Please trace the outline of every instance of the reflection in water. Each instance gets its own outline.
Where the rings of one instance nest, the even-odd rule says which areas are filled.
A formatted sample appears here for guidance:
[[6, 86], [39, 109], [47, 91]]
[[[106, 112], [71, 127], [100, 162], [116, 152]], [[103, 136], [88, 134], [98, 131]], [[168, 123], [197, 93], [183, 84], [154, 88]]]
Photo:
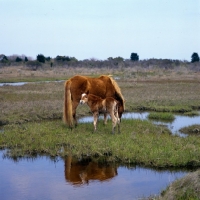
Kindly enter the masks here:
[[114, 167], [109, 165], [105, 166], [98, 165], [94, 162], [88, 161], [82, 163], [72, 159], [64, 160], [61, 159], [54, 162], [46, 157], [45, 156], [36, 158], [32, 160], [22, 159], [17, 162], [7, 158], [3, 159], [3, 152], [0, 150], [0, 194], [1, 200], [8, 199], [32, 200], [37, 199], [80, 199], [84, 200], [91, 199], [139, 199], [139, 197], [147, 197], [151, 195], [159, 194], [169, 184], [176, 179], [185, 175], [186, 171], [170, 171], [168, 170], [158, 171], [150, 169], [138, 167], [130, 168], [123, 166]]
[[[200, 124], [200, 116], [196, 116], [192, 117], [189, 116], [175, 115], [175, 120], [171, 122], [171, 121], [169, 122], [165, 121], [167, 122], [161, 121], [151, 120], [153, 123], [166, 126], [173, 134], [177, 134], [181, 136], [186, 136], [186, 135], [181, 133], [179, 130], [184, 127], [196, 124]], [[139, 113], [135, 112], [131, 112], [129, 113], [123, 113], [122, 117], [122, 121], [124, 119], [136, 119], [147, 120], [149, 112], [143, 112]], [[92, 116], [88, 116], [79, 119], [79, 122], [93, 122], [93, 118]], [[101, 119], [103, 119], [101, 115], [100, 118]], [[122, 122], [123, 124], [123, 121]]]
[[109, 181], [109, 180], [117, 175], [117, 168], [110, 165], [104, 166], [106, 165], [101, 165], [97, 163], [90, 160], [81, 161], [73, 160], [71, 156], [69, 156], [65, 161], [65, 177], [66, 181], [74, 185], [81, 185], [86, 183], [87, 185], [91, 181], [97, 180], [98, 181]]

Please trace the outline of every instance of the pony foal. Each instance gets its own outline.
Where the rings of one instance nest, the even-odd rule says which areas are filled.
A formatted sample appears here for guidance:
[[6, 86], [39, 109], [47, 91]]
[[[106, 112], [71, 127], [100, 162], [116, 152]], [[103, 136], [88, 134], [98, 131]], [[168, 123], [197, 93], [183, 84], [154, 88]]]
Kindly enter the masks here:
[[83, 104], [87, 103], [87, 104], [90, 108], [90, 109], [93, 114], [94, 122], [93, 121], [94, 127], [94, 131], [96, 131], [98, 117], [100, 112], [103, 112], [104, 114], [104, 123], [106, 123], [106, 114], [109, 113], [112, 121], [112, 132], [114, 135], [116, 124], [118, 124], [118, 133], [120, 132], [120, 128], [119, 125], [120, 121], [118, 113], [118, 101], [111, 97], [107, 97], [104, 99], [102, 99], [102, 98], [92, 94], [87, 94], [83, 93], [81, 97], [80, 104]]

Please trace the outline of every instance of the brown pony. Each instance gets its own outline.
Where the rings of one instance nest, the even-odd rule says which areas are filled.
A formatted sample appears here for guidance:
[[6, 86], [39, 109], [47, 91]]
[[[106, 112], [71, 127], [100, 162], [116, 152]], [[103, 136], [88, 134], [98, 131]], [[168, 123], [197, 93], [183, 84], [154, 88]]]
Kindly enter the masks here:
[[85, 93], [89, 94], [93, 94], [98, 96], [102, 98], [111, 97], [115, 98], [119, 103], [119, 109], [118, 107], [119, 118], [121, 119], [122, 114], [124, 111], [125, 107], [124, 98], [118, 85], [115, 80], [111, 77], [109, 76], [103, 75], [97, 78], [93, 78], [84, 76], [80, 76], [78, 75], [73, 77], [66, 81], [64, 87], [65, 87], [64, 104], [63, 118], [70, 128], [77, 125], [76, 114], [76, 109], [79, 104], [81, 98], [81, 94]]
[[[118, 116], [118, 101], [111, 97], [107, 97], [104, 99], [92, 94], [88, 94], [83, 93], [80, 102], [81, 104], [85, 104], [85, 103], [89, 106], [91, 111], [93, 114], [94, 120], [93, 125], [94, 123], [94, 131], [96, 131], [97, 122], [98, 118], [100, 112], [105, 113], [109, 113], [112, 121], [112, 132], [114, 135], [114, 131], [117, 124], [118, 124], [118, 134], [120, 131], [119, 126], [120, 120]], [[104, 123], [106, 123], [106, 115], [104, 115]]]

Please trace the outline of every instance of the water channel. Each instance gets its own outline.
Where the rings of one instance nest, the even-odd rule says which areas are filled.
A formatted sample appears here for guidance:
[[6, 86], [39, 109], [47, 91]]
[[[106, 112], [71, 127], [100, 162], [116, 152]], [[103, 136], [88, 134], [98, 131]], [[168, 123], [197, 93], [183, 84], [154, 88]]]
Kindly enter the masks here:
[[[150, 196], [151, 195], [157, 195], [171, 183], [176, 179], [185, 176], [187, 172], [185, 169], [173, 171], [169, 170], [157, 170], [135, 166], [117, 166], [109, 165], [103, 166], [89, 160], [87, 162], [73, 161], [68, 159], [64, 160], [60, 158], [54, 162], [47, 157], [39, 157], [31, 159], [21, 159], [17, 161], [4, 157], [5, 151], [0, 151], [0, 194], [1, 200], [8, 199], [18, 199], [23, 200], [27, 199], [31, 200], [38, 199], [90, 199], [138, 199]], [[193, 117], [181, 116], [176, 115], [174, 122], [153, 122], [165, 125], [171, 130], [173, 134], [181, 134], [178, 130], [182, 127], [200, 123], [200, 116]], [[123, 118], [129, 118], [147, 120], [148, 112], [142, 113], [127, 113], [123, 114]], [[92, 117], [86, 117], [79, 119], [79, 122], [92, 122]]]

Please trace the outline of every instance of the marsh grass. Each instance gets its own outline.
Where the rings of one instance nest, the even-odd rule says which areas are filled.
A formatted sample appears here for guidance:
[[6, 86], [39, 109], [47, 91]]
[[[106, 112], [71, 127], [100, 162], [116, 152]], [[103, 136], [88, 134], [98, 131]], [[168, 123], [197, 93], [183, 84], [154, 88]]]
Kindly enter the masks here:
[[199, 116], [199, 112], [194, 110], [189, 112], [184, 112], [184, 115], [187, 116], [192, 116], [190, 117], [195, 116]]
[[148, 117], [150, 119], [158, 120], [169, 121], [173, 121], [175, 118], [173, 114], [171, 113], [166, 113], [168, 112], [164, 113], [159, 112], [155, 113], [157, 112], [153, 112], [149, 114]]
[[195, 171], [197, 172], [192, 172], [188, 174], [184, 177], [180, 179], [175, 181], [171, 184], [168, 186], [166, 190], [162, 191], [161, 196], [158, 198], [156, 199], [163, 200], [168, 199], [187, 200], [199, 200], [200, 198], [200, 170]]
[[4, 131], [0, 135], [0, 147], [3, 149], [8, 149], [8, 155], [11, 157], [23, 156], [24, 157], [36, 154], [44, 154], [53, 157], [59, 156], [63, 157], [67, 155], [71, 155], [81, 159], [84, 156], [97, 157], [101, 158], [104, 157], [107, 161], [127, 163], [137, 164], [154, 167], [165, 167], [200, 166], [200, 141], [192, 136], [185, 138], [181, 138], [176, 136], [172, 136], [166, 128], [153, 125], [151, 122], [139, 120], [124, 120], [121, 124], [121, 134], [111, 134], [111, 121], [105, 127], [102, 121], [99, 122], [96, 134], [92, 133], [93, 129], [93, 125], [90, 123], [81, 123], [76, 129], [70, 130], [60, 121], [55, 120], [38, 123], [29, 123], [18, 125], [8, 125], [4, 127]]

